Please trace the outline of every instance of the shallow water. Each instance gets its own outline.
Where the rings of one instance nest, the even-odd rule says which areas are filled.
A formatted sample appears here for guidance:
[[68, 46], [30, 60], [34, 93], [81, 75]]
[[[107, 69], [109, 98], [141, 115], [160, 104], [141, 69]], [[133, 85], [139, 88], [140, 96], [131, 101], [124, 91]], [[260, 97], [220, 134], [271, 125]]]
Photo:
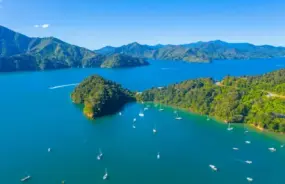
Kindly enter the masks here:
[[[285, 59], [272, 59], [268, 60], [230, 61], [216, 61], [211, 64], [191, 64], [182, 62], [162, 61], [151, 61], [152, 65], [138, 68], [120, 69], [73, 69], [43, 72], [33, 72], [0, 74], [1, 92], [0, 121], [2, 125], [0, 132], [0, 171], [1, 183], [10, 184], [19, 183], [21, 178], [29, 174], [33, 177], [27, 183], [36, 184], [44, 184], [59, 183], [63, 180], [68, 184], [93, 183], [106, 183], [143, 184], [147, 183], [182, 184], [186, 183], [203, 184], [207, 183], [224, 184], [232, 184], [247, 183], [246, 177], [252, 177], [255, 183], [268, 184], [284, 184], [285, 148], [279, 148], [285, 141], [284, 136], [268, 133], [261, 133], [249, 127], [249, 133], [244, 135], [244, 127], [240, 125], [234, 125], [234, 132], [226, 131], [226, 125], [212, 120], [206, 122], [206, 118], [179, 110], [179, 114], [184, 119], [180, 121], [175, 120], [174, 109], [167, 107], [161, 113], [152, 103], [144, 118], [139, 118], [138, 114], [146, 105], [134, 103], [126, 105], [122, 111], [122, 116], [116, 115], [101, 118], [95, 121], [89, 121], [83, 116], [80, 108], [72, 103], [69, 96], [75, 86], [68, 86], [51, 90], [50, 87], [78, 83], [91, 74], [99, 74], [109, 79], [115, 80], [127, 88], [140, 91], [155, 86], [160, 86], [198, 77], [211, 77], [219, 79], [228, 74], [234, 75], [259, 74], [275, 70], [284, 67]], [[96, 158], [100, 147], [105, 155], [99, 162]], [[106, 167], [110, 177], [108, 181], [101, 180]], [[219, 172], [212, 172], [209, 167], [209, 163], [218, 166]], [[132, 129], [132, 119], [137, 117], [136, 129]], [[278, 152], [272, 153], [268, 151], [268, 147], [276, 147]], [[151, 131], [155, 125], [158, 131], [155, 136]], [[246, 164], [244, 160], [253, 160], [251, 165]], [[161, 156], [160, 160], [156, 159], [157, 151]], [[252, 144], [245, 144], [245, 140], [250, 140]], [[239, 151], [232, 150], [233, 147], [238, 147]], [[52, 148], [50, 154], [47, 148]]]

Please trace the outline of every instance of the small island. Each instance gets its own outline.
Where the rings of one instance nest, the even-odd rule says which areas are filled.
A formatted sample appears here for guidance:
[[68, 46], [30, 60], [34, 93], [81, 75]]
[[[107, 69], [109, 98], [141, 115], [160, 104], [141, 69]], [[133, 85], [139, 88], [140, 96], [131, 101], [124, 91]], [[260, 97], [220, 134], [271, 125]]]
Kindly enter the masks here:
[[106, 115], [112, 114], [118, 112], [126, 103], [130, 102], [135, 101], [134, 93], [128, 90], [123, 88], [118, 84], [109, 80], [107, 80], [97, 75], [89, 77], [77, 86], [71, 95], [72, 100], [76, 104], [84, 104], [84, 108], [83, 111], [84, 115], [91, 119], [95, 119], [96, 117], [100, 117]]
[[260, 129], [264, 129], [285, 134], [285, 69], [281, 69], [273, 72], [258, 76], [251, 76], [235, 77], [227, 76], [221, 81], [215, 81], [211, 78], [203, 78], [191, 80], [187, 80], [182, 82], [164, 87], [154, 88], [139, 93], [135, 93], [123, 88], [119, 85], [96, 75], [88, 78], [81, 83], [74, 91], [71, 96], [75, 104], [84, 104], [84, 113], [87, 117], [92, 118], [110, 114], [117, 112], [125, 104], [132, 101], [139, 101], [159, 103], [186, 110], [192, 112], [213, 117], [221, 121], [228, 123], [247, 123]]

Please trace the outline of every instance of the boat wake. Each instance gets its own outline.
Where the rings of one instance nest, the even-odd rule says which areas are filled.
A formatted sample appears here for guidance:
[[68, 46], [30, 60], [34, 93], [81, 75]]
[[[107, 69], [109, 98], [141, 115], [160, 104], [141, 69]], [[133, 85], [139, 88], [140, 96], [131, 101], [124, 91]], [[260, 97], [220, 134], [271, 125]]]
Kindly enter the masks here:
[[79, 84], [80, 83], [75, 83], [71, 84], [68, 84], [56, 86], [55, 86], [48, 88], [52, 90], [55, 89], [62, 88], [71, 86], [75, 86]]

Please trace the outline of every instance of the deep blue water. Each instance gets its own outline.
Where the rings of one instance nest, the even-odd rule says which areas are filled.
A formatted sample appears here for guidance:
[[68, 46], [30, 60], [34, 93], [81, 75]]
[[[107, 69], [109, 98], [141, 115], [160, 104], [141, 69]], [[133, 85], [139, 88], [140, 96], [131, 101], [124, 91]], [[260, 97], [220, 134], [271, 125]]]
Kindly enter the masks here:
[[[285, 149], [279, 146], [285, 143], [284, 136], [259, 132], [249, 127], [250, 132], [245, 136], [243, 125], [235, 125], [234, 132], [227, 132], [225, 124], [219, 123], [212, 120], [207, 122], [205, 117], [179, 111], [184, 120], [178, 121], [174, 119], [173, 109], [165, 107], [165, 111], [159, 112], [153, 104], [142, 119], [137, 116], [144, 105], [133, 103], [126, 106], [122, 112], [123, 116], [115, 115], [102, 118], [95, 121], [89, 121], [83, 116], [80, 108], [71, 103], [70, 96], [74, 86], [49, 90], [50, 87], [80, 82], [89, 75], [97, 74], [120, 83], [127, 88], [140, 91], [155, 86], [161, 86], [199, 77], [212, 77], [218, 80], [228, 74], [237, 76], [250, 74], [254, 75], [272, 71], [285, 67], [285, 58], [277, 59], [238, 61], [216, 61], [211, 64], [205, 64], [165, 61], [151, 61], [151, 66], [123, 69], [74, 69], [40, 72], [31, 72], [0, 74], [1, 95], [0, 116], [1, 127], [0, 132], [0, 176], [2, 184], [18, 184], [23, 176], [30, 174], [33, 178], [27, 183], [36, 184], [45, 184], [60, 183], [63, 179], [68, 184], [95, 183], [107, 183], [142, 184], [147, 183], [182, 184], [186, 183], [201, 184], [211, 183], [218, 184], [231, 184], [247, 183], [245, 177], [253, 177], [254, 183], [267, 184], [285, 184], [284, 172], [285, 160]], [[104, 153], [104, 158], [100, 161], [95, 160], [100, 147]], [[108, 181], [101, 180], [106, 167], [110, 176]], [[221, 170], [216, 173], [209, 169], [209, 164], [214, 164]], [[273, 146], [277, 148], [277, 152], [271, 154], [267, 148]], [[132, 119], [137, 117], [136, 129], [132, 129]], [[157, 135], [153, 135], [152, 129], [155, 125], [158, 131]], [[253, 164], [249, 165], [245, 164], [244, 160], [252, 160]], [[156, 159], [157, 152], [161, 152], [161, 160]], [[240, 151], [233, 151], [231, 147], [239, 147]], [[249, 140], [253, 143], [248, 145], [243, 142]], [[52, 153], [47, 151], [48, 147], [52, 147]]]

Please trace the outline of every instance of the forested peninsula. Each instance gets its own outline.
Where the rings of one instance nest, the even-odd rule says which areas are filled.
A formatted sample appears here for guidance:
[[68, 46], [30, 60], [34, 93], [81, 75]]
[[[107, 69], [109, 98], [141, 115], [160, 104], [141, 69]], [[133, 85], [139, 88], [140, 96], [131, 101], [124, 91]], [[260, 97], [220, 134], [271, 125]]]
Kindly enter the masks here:
[[238, 77], [226, 76], [222, 81], [215, 81], [211, 78], [203, 78], [190, 80], [160, 88], [153, 88], [139, 93], [135, 93], [123, 88], [118, 84], [102, 78], [98, 76], [92, 76], [83, 81], [74, 91], [71, 96], [74, 102], [78, 104], [84, 104], [84, 114], [90, 118], [94, 118], [100, 116], [114, 113], [119, 110], [122, 106], [128, 102], [135, 101], [153, 102], [163, 104], [201, 114], [210, 116], [227, 123], [245, 123], [253, 125], [259, 128], [281, 133], [285, 133], [285, 69], [281, 69], [267, 74], [256, 76], [246, 76]]

